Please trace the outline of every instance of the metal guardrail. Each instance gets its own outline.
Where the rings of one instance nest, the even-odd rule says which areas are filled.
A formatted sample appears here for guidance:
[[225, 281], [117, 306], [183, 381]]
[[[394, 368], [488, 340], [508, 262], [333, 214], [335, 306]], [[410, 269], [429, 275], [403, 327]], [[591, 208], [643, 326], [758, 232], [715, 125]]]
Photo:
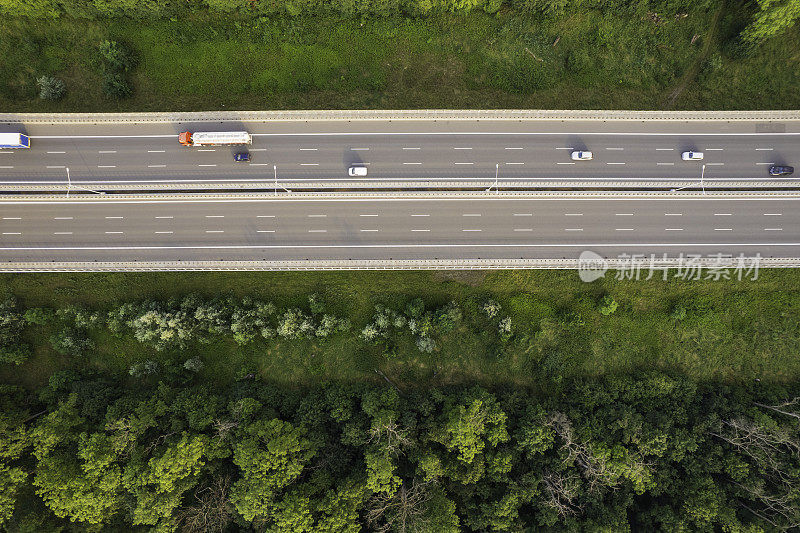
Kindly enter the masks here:
[[[579, 259], [455, 259], [451, 260], [352, 260], [256, 261], [201, 261], [67, 262], [12, 262], [0, 263], [0, 272], [28, 273], [33, 272], [100, 272], [123, 271], [143, 272], [152, 271], [270, 271], [375, 270], [498, 270], [521, 269], [578, 269]], [[758, 268], [800, 268], [800, 258], [760, 258]], [[737, 268], [738, 259], [703, 258], [694, 262], [695, 267], [710, 268]], [[654, 270], [686, 267], [685, 259], [658, 260], [647, 264]], [[630, 268], [630, 263], [621, 260], [609, 259], [606, 264], [609, 270]]]
[[602, 110], [497, 110], [312, 110], [168, 112], [116, 113], [0, 113], [0, 123], [98, 124], [125, 123], [163, 123], [217, 121], [250, 122], [296, 121], [431, 120], [510, 120], [514, 121], [551, 120], [697, 121], [787, 121], [800, 120], [800, 110], [740, 111], [656, 111]]

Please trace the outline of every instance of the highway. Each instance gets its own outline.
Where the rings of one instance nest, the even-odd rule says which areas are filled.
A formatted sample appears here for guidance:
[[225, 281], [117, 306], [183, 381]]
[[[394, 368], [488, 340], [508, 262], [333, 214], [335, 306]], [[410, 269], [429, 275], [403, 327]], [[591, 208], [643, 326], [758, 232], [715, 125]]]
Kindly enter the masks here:
[[0, 262], [83, 261], [153, 261], [250, 260], [263, 261], [341, 259], [499, 259], [576, 258], [582, 251], [591, 250], [608, 259], [624, 254], [711, 255], [715, 254], [772, 257], [800, 257], [798, 197], [748, 198], [688, 196], [673, 199], [653, 197], [609, 198], [578, 198], [566, 195], [547, 198], [519, 198], [500, 195], [496, 197], [356, 198], [331, 199], [263, 197], [255, 199], [207, 198], [119, 200], [111, 198], [59, 200], [3, 201], [0, 207]]
[[[332, 180], [362, 183], [433, 181], [485, 182], [490, 179], [525, 181], [539, 185], [562, 180], [654, 181], [678, 180], [688, 184], [698, 180], [704, 164], [706, 181], [767, 180], [767, 169], [774, 164], [796, 165], [800, 160], [800, 121], [772, 122], [746, 121], [639, 122], [635, 121], [420, 121], [333, 121], [233, 122], [203, 122], [160, 124], [0, 124], [0, 132], [17, 131], [31, 135], [31, 149], [0, 150], [0, 185], [65, 184], [67, 167], [74, 185], [107, 189], [120, 184], [242, 183], [271, 181], [314, 182]], [[227, 131], [246, 130], [254, 135], [250, 163], [233, 163], [232, 154], [242, 148], [230, 147], [186, 148], [176, 142], [180, 131]], [[365, 181], [347, 177], [347, 168], [354, 164], [365, 164], [370, 172]], [[570, 161], [571, 150], [592, 150], [593, 161]], [[685, 150], [703, 151], [704, 161], [682, 161], [680, 155]], [[794, 186], [797, 174], [782, 181]]]

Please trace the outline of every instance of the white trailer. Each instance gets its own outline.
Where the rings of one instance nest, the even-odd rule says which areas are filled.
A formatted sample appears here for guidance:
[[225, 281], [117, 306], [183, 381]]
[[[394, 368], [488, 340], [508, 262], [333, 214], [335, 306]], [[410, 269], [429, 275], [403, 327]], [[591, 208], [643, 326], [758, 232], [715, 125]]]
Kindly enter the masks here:
[[238, 131], [234, 132], [182, 132], [179, 136], [179, 142], [186, 146], [234, 145], [247, 145], [252, 144], [252, 137], [247, 131]]
[[0, 133], [0, 149], [5, 148], [30, 148], [30, 141], [28, 136], [20, 133]]

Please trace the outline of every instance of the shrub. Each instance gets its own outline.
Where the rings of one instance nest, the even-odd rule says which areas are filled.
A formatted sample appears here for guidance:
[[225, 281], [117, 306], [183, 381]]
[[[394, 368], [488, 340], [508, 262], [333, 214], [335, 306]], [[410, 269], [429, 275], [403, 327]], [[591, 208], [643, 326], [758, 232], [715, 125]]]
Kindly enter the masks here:
[[136, 378], [143, 378], [153, 374], [157, 373], [158, 369], [158, 363], [152, 360], [148, 360], [143, 362], [137, 363], [133, 365], [129, 369], [129, 375], [130, 375]]
[[598, 309], [600, 313], [606, 316], [610, 315], [614, 313], [618, 307], [618, 303], [609, 295], [605, 295], [601, 301]]
[[36, 79], [39, 90], [39, 98], [45, 100], [50, 100], [54, 101], [60, 99], [64, 96], [66, 89], [64, 82], [57, 78], [50, 76], [42, 76]]
[[28, 308], [23, 315], [24, 320], [29, 324], [42, 326], [47, 324], [51, 320], [53, 319], [55, 313], [51, 309], [41, 308]]
[[497, 316], [501, 310], [501, 306], [497, 302], [493, 300], [489, 300], [484, 304], [482, 308], [487, 317], [491, 319]]
[[189, 359], [184, 362], [183, 367], [187, 370], [191, 372], [199, 372], [204, 366], [203, 362], [198, 356], [193, 358]]
[[435, 341], [431, 337], [425, 336], [421, 336], [417, 338], [416, 343], [418, 350], [424, 353], [430, 353], [434, 350], [436, 346]]
[[115, 73], [107, 73], [104, 78], [103, 92], [107, 97], [118, 99], [123, 99], [131, 96], [132, 90], [127, 80], [121, 74]]
[[94, 344], [88, 337], [85, 331], [77, 328], [68, 327], [63, 329], [56, 334], [50, 337], [50, 341], [53, 349], [62, 355], [73, 356], [83, 356], [89, 351], [94, 348]]
[[0, 303], [0, 362], [8, 362], [16, 364], [20, 364], [26, 360], [28, 356], [28, 347], [21, 342], [21, 335], [25, 322], [22, 315], [17, 308], [15, 298], [7, 298]]
[[109, 41], [107, 40], [100, 43], [99, 50], [101, 55], [106, 64], [107, 69], [113, 73], [119, 73], [126, 72], [132, 69], [135, 64], [135, 59], [129, 48], [122, 44], [115, 41]]

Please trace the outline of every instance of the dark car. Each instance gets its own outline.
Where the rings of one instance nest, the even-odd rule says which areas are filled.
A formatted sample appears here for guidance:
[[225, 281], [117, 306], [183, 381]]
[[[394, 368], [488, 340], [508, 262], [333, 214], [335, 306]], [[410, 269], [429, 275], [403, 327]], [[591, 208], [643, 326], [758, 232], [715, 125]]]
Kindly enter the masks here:
[[234, 154], [234, 161], [237, 162], [249, 162], [250, 160], [250, 154], [247, 152], [242, 152]]
[[769, 176], [789, 176], [794, 172], [794, 168], [790, 166], [771, 166], [769, 169]]

